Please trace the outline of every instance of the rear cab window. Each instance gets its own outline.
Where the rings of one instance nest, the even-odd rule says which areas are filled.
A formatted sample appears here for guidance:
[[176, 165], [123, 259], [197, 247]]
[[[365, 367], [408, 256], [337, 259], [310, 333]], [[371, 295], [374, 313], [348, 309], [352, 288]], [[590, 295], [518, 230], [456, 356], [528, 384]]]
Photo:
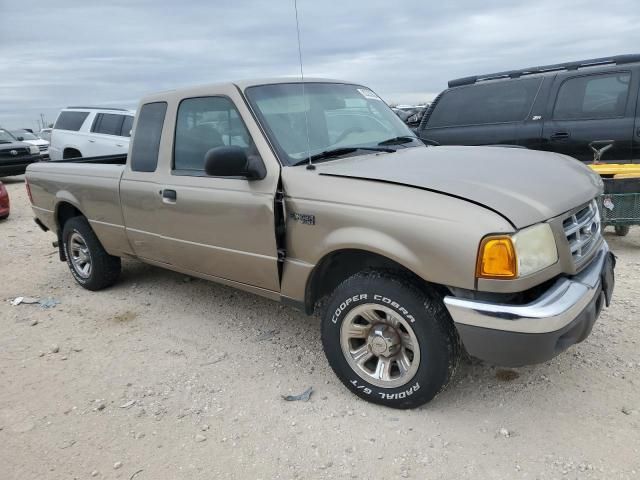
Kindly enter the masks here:
[[158, 162], [158, 157], [162, 132], [167, 106], [166, 102], [145, 103], [140, 110], [132, 146], [131, 153], [130, 163], [132, 171], [143, 172], [155, 172]]
[[90, 112], [70, 111], [62, 111], [59, 115], [54, 126], [54, 129], [62, 130], [75, 131], [79, 131]]
[[477, 84], [451, 89], [445, 92], [433, 108], [426, 127], [431, 128], [503, 123], [523, 121], [527, 118], [542, 83], [542, 77], [534, 78], [500, 81], [484, 84]]
[[631, 72], [617, 72], [579, 76], [566, 79], [561, 85], [558, 91], [553, 112], [553, 120], [581, 120], [623, 117], [625, 112], [631, 79]]

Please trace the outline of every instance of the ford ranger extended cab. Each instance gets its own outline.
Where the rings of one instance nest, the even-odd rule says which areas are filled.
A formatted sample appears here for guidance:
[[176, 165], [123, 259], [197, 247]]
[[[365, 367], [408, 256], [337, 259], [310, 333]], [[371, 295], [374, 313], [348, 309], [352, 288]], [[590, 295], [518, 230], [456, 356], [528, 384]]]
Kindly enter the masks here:
[[366, 400], [396, 408], [412, 408], [430, 401], [450, 380], [463, 352], [499, 365], [514, 366], [546, 361], [587, 337], [603, 306], [609, 304], [614, 284], [614, 258], [601, 234], [596, 197], [603, 191], [601, 179], [578, 161], [558, 154], [494, 147], [425, 147], [375, 93], [362, 85], [315, 79], [300, 81], [280, 79], [213, 85], [161, 93], [144, 98], [139, 105], [128, 155], [79, 159], [31, 165], [27, 172], [27, 185], [38, 225], [57, 234], [61, 260], [66, 261], [77, 283], [90, 290], [101, 290], [117, 281], [123, 257], [132, 257], [161, 267], [246, 290], [322, 316], [321, 339], [331, 368], [350, 390]]

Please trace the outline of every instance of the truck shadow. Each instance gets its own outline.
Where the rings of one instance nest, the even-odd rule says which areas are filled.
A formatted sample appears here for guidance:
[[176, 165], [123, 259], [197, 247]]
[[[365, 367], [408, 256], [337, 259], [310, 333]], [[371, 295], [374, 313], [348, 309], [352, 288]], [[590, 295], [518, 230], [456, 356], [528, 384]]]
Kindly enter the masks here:
[[[126, 292], [134, 308], [157, 304], [160, 311], [169, 312], [162, 321], [174, 328], [183, 318], [188, 318], [192, 325], [217, 323], [233, 341], [244, 342], [251, 348], [265, 348], [260, 342], [269, 342], [269, 348], [277, 348], [278, 361], [286, 365], [297, 365], [300, 369], [312, 367], [311, 382], [324, 390], [323, 395], [338, 396], [341, 405], [363, 408], [364, 402], [350, 393], [335, 376], [325, 359], [320, 338], [320, 319], [316, 316], [310, 317], [288, 306], [239, 290], [134, 261], [126, 260], [121, 279], [111, 290], [118, 294]], [[468, 358], [463, 358], [450, 385], [430, 403], [419, 408], [418, 411], [443, 413], [482, 404], [489, 408], [508, 406], [523, 408], [521, 400], [529, 395], [539, 395], [542, 389], [548, 397], [566, 392], [568, 388], [581, 389], [578, 384], [567, 385], [567, 371], [574, 377], [584, 379], [599, 374], [586, 364], [579, 361], [588, 355], [588, 341], [574, 347], [547, 363], [514, 369], [505, 369]], [[205, 338], [190, 338], [186, 332], [180, 341], [198, 348], [207, 343]], [[366, 406], [374, 412], [393, 414], [393, 410], [370, 404]]]

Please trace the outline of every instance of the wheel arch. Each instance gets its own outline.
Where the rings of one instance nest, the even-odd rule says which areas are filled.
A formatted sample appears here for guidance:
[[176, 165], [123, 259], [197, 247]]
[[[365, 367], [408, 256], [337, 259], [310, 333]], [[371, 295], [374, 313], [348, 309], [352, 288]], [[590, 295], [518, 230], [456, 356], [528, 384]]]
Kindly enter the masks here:
[[401, 276], [408, 278], [421, 288], [425, 289], [432, 285], [409, 267], [397, 260], [370, 250], [359, 248], [342, 248], [326, 253], [311, 271], [307, 280], [305, 291], [305, 311], [309, 314], [313, 313], [318, 302], [332, 293], [339, 284], [356, 273], [366, 270], [377, 270], [394, 272]]
[[[64, 159], [77, 158], [81, 158], [82, 154], [78, 148], [71, 146], [65, 146], [63, 149], [62, 154], [62, 158]], [[71, 153], [77, 153], [77, 155], [72, 157]]]
[[57, 230], [61, 231], [64, 226], [64, 223], [69, 219], [76, 216], [85, 216], [81, 209], [78, 201], [71, 195], [61, 191], [58, 195], [58, 199], [54, 211], [54, 217]]
[[65, 223], [70, 219], [79, 216], [85, 216], [80, 209], [76, 200], [74, 199], [68, 198], [63, 194], [61, 199], [56, 204], [54, 211], [54, 215], [58, 247], [60, 259], [62, 261], [66, 261], [66, 257], [63, 244], [62, 234]]

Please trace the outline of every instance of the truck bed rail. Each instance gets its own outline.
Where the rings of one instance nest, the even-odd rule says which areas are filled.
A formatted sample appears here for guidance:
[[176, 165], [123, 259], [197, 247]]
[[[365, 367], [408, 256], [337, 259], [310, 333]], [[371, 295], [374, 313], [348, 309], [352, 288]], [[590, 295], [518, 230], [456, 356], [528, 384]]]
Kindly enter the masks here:
[[87, 163], [121, 165], [125, 165], [127, 158], [128, 154], [119, 154], [115, 155], [109, 155], [89, 157], [82, 157], [74, 158], [52, 161], [52, 163]]

